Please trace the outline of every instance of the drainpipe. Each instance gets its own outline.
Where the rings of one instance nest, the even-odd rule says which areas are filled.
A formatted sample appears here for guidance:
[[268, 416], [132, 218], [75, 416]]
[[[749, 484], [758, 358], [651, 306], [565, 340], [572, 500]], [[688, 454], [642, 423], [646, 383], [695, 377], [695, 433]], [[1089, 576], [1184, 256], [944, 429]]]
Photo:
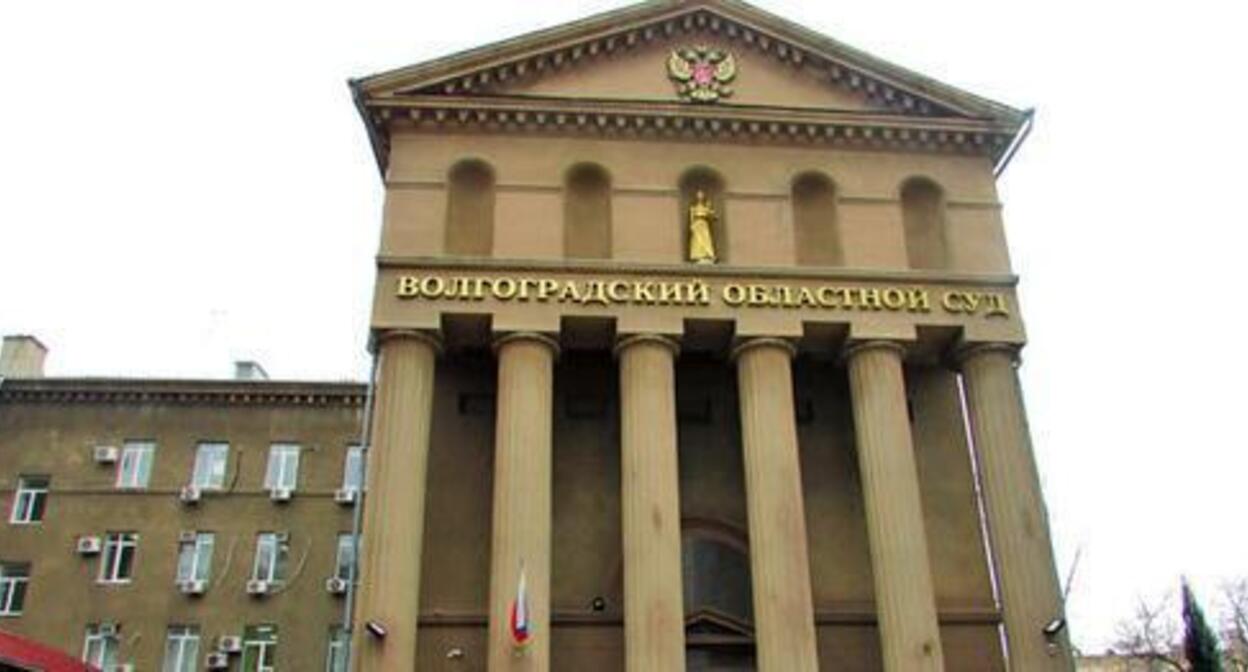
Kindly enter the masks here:
[[360, 462], [361, 480], [354, 502], [351, 536], [353, 561], [349, 567], [347, 589], [344, 602], [343, 628], [347, 641], [347, 670], [352, 669], [351, 664], [355, 654], [351, 646], [353, 630], [353, 611], [357, 586], [357, 577], [360, 558], [360, 529], [362, 525], [363, 506], [367, 483], [366, 479], [368, 454], [370, 449], [371, 429], [375, 389], [380, 356], [374, 349], [368, 383], [364, 410], [363, 425], [361, 429], [361, 458]]

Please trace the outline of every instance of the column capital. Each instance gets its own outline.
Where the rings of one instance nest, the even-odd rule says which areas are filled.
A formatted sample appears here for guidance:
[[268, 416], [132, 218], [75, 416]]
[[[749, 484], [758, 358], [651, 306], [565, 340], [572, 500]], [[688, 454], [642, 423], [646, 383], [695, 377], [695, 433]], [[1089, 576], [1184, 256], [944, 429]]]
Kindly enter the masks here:
[[370, 338], [369, 351], [376, 354], [385, 343], [392, 341], [407, 339], [423, 342], [433, 348], [436, 354], [441, 355], [444, 349], [443, 340], [439, 334], [432, 332], [410, 329], [381, 329], [373, 332]]
[[674, 338], [660, 334], [644, 333], [619, 337], [613, 349], [613, 355], [618, 358], [625, 350], [632, 346], [647, 343], [657, 344], [668, 349], [674, 357], [679, 356], [681, 348], [679, 342]]
[[745, 352], [762, 347], [772, 347], [780, 349], [786, 352], [791, 360], [797, 353], [797, 347], [788, 340], [782, 338], [770, 337], [755, 337], [744, 340], [733, 348], [729, 359], [735, 363]]
[[848, 362], [860, 353], [875, 350], [886, 350], [896, 352], [900, 358], [904, 359], [907, 353], [906, 345], [899, 341], [883, 339], [867, 339], [869, 340], [852, 341], [846, 344], [842, 351], [841, 360]]
[[493, 343], [493, 349], [496, 355], [506, 344], [523, 341], [530, 341], [544, 345], [550, 349], [554, 357], [557, 358], [561, 355], [561, 347], [557, 340], [547, 335], [538, 332], [526, 331], [519, 331], [502, 334], [496, 337]]
[[961, 369], [967, 361], [979, 355], [996, 352], [1006, 354], [1016, 367], [1021, 361], [1022, 344], [999, 342], [985, 342], [967, 343], [963, 342], [956, 345], [951, 351], [949, 357], [955, 369]]

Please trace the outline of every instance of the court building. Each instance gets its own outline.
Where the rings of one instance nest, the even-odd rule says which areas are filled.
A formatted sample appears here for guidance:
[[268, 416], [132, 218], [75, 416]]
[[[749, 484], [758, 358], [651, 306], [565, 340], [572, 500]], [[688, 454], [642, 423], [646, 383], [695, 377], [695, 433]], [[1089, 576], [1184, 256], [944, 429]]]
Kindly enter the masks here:
[[29, 336], [6, 339], [0, 398], [0, 494], [11, 508], [0, 536], [0, 629], [109, 665], [144, 670], [467, 670], [1064, 671], [1073, 669], [1049, 531], [1016, 371], [1025, 336], [995, 182], [1030, 129], [1030, 115], [899, 67], [737, 0], [656, 0], [350, 83], [386, 190], [370, 335], [373, 379], [361, 384], [268, 381], [257, 366], [242, 364], [236, 380], [204, 381], [42, 378], [43, 345]]

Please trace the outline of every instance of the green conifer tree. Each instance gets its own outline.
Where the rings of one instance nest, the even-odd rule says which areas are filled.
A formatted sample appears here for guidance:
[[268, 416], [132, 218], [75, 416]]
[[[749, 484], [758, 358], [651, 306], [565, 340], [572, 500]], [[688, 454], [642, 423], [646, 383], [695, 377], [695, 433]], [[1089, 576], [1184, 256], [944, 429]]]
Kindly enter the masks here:
[[1183, 579], [1182, 588], [1182, 610], [1185, 630], [1184, 639], [1184, 648], [1190, 672], [1223, 672], [1220, 659], [1218, 639], [1208, 625], [1201, 609], [1187, 581]]

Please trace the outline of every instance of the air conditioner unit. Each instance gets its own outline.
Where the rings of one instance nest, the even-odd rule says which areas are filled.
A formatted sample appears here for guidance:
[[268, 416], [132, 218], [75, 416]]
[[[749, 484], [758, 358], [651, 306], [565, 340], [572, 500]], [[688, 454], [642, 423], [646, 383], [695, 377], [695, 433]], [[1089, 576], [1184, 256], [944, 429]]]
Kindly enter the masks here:
[[199, 487], [191, 485], [188, 485], [181, 488], [179, 498], [182, 503], [190, 505], [196, 504], [201, 500], [202, 493]]
[[220, 636], [217, 641], [217, 651], [222, 654], [239, 653], [242, 649], [242, 638], [238, 636]]
[[119, 458], [119, 452], [118, 447], [101, 445], [93, 447], [93, 455], [94, 461], [98, 464], [113, 464], [117, 462]]
[[204, 594], [207, 588], [207, 582], [203, 580], [185, 580], [178, 583], [178, 588], [181, 593], [188, 595], [196, 596]]
[[275, 532], [274, 536], [277, 542], [282, 543], [288, 543], [290, 538], [289, 532]]
[[106, 637], [113, 637], [117, 635], [119, 629], [116, 623], [105, 622], [97, 625], [96, 628], [96, 634]]
[[273, 488], [270, 492], [270, 497], [273, 502], [289, 502], [293, 496], [293, 490], [288, 488]]
[[331, 577], [326, 580], [325, 585], [326, 591], [334, 595], [339, 595], [344, 594], [347, 590], [347, 581], [339, 577]]
[[220, 652], [214, 652], [208, 654], [205, 660], [205, 668], [209, 670], [221, 670], [228, 669], [230, 665], [229, 654]]
[[267, 581], [256, 579], [250, 579], [246, 585], [246, 591], [249, 595], [256, 596], [264, 596], [269, 592], [270, 586], [269, 582]]
[[197, 539], [197, 531], [185, 530], [179, 533], [179, 543], [195, 543]]
[[336, 503], [345, 505], [350, 504], [354, 504], [358, 496], [358, 491], [353, 488], [343, 488], [335, 491], [334, 499]]
[[102, 542], [100, 537], [92, 536], [82, 536], [77, 539], [76, 546], [76, 552], [81, 555], [92, 555], [100, 553], [102, 549]]

